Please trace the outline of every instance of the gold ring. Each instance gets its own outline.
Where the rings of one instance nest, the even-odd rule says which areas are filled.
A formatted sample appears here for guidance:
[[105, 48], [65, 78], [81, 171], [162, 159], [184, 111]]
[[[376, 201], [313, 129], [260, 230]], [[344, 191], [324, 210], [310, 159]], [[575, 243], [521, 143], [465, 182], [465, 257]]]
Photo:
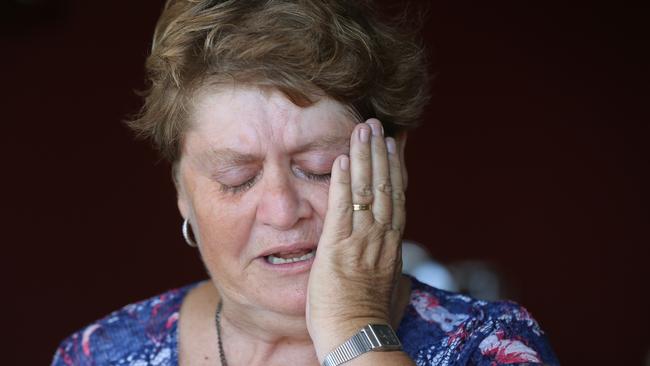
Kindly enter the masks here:
[[370, 210], [372, 206], [370, 205], [372, 204], [354, 204], [352, 205], [353, 211], [359, 211]]

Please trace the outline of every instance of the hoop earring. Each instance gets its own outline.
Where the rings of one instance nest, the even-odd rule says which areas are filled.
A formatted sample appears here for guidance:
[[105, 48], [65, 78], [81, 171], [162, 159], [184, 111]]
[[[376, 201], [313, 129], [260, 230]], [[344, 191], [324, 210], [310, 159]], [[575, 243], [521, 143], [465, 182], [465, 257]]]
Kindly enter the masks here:
[[183, 237], [188, 245], [191, 247], [195, 248], [197, 247], [197, 243], [193, 240], [192, 239], [190, 233], [190, 225], [188, 219], [185, 219], [182, 225], [182, 233]]

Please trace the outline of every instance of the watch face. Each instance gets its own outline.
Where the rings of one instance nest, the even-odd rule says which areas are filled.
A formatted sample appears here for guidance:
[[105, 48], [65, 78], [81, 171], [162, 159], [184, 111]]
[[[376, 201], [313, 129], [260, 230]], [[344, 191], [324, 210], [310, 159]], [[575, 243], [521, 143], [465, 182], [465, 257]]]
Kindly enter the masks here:
[[390, 326], [382, 324], [368, 324], [369, 335], [372, 346], [373, 349], [378, 348], [381, 350], [385, 349], [386, 350], [392, 349], [401, 348], [401, 344], [398, 338]]

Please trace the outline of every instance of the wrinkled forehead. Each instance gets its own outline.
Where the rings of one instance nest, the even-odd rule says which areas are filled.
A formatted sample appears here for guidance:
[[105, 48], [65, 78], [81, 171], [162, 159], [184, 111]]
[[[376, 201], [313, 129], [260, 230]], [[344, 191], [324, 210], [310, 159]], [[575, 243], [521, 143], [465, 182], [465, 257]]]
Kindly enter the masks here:
[[197, 94], [193, 101], [189, 115], [189, 127], [186, 134], [186, 143], [192, 145], [199, 141], [213, 147], [230, 148], [259, 148], [266, 144], [280, 145], [287, 149], [298, 148], [300, 144], [349, 138], [349, 134], [358, 121], [349, 107], [328, 97], [321, 97], [309, 106], [302, 107], [295, 104], [278, 90], [249, 86], [230, 86], [208, 89]]

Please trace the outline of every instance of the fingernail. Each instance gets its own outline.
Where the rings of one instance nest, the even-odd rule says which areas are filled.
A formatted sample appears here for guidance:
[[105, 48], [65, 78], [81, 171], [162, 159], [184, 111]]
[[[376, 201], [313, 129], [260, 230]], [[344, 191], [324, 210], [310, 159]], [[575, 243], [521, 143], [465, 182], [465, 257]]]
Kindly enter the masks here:
[[390, 154], [395, 154], [396, 150], [396, 145], [395, 140], [391, 137], [387, 137], [386, 140], [387, 149]]
[[382, 136], [383, 134], [383, 126], [378, 122], [374, 122], [372, 123], [368, 123], [371, 127], [373, 134], [373, 136]]
[[349, 168], [349, 159], [347, 156], [343, 156], [340, 160], [340, 167], [343, 171], [347, 171]]
[[359, 137], [361, 141], [362, 142], [367, 143], [369, 140], [369, 132], [367, 128], [365, 127], [361, 127], [359, 130]]

